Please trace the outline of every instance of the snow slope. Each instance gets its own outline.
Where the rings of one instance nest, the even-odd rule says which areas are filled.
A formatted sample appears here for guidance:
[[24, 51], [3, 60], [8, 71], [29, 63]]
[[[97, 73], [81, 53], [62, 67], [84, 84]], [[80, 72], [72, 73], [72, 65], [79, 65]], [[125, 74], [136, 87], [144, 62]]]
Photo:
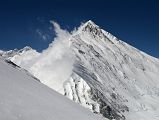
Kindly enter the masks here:
[[[35, 76], [43, 83], [76, 102], [96, 113], [100, 113], [107, 118], [119, 120], [121, 119], [136, 120], [134, 119], [143, 120], [158, 120], [159, 118], [159, 60], [155, 58], [150, 56], [143, 52], [131, 46], [105, 31], [91, 21], [88, 21], [72, 33], [68, 33], [66, 30], [61, 30], [59, 26], [55, 23], [53, 23], [56, 29], [57, 36], [54, 42], [50, 44], [49, 48], [45, 50], [35, 59], [31, 59], [32, 63], [33, 64], [29, 65], [23, 66], [23, 62], [30, 64], [28, 60], [25, 61], [26, 56], [20, 55], [16, 55], [11, 58], [12, 61], [20, 66], [21, 66], [29, 71]], [[20, 63], [19, 62], [22, 57], [24, 61]]]
[[76, 120], [100, 120], [104, 119], [100, 117], [96, 115], [95, 115], [86, 109], [73, 102], [44, 85], [32, 77], [27, 74], [27, 72], [20, 68], [10, 63], [3, 62], [5, 61], [4, 60], [0, 58], [0, 98], [1, 96], [0, 103], [0, 119], [3, 120]]

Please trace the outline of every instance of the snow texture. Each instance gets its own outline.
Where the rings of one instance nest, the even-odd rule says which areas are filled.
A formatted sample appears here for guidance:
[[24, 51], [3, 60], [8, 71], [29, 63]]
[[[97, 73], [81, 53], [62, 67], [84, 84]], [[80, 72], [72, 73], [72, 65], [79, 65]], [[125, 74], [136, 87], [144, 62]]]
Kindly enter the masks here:
[[88, 110], [71, 101], [65, 97], [57, 93], [30, 76], [22, 69], [14, 66], [9, 63], [4, 62], [4, 60], [0, 58], [0, 97], [1, 95], [0, 104], [0, 120], [104, 120], [104, 118], [94, 114]]
[[[135, 48], [120, 40], [108, 32], [102, 29], [94, 23], [92, 21], [88, 21], [77, 29], [70, 33], [65, 30], [62, 30], [58, 24], [53, 22], [57, 36], [54, 41], [48, 48], [41, 53], [36, 53], [37, 58], [33, 56], [32, 63], [25, 59], [27, 56], [19, 54], [11, 57], [11, 60], [16, 64], [28, 70], [42, 82], [53, 89], [94, 112], [99, 113], [106, 117], [106, 118], [120, 120], [120, 119], [133, 120], [159, 120], [159, 60]], [[23, 66], [23, 63], [28, 63], [28, 65]], [[22, 58], [24, 61], [20, 62]]]

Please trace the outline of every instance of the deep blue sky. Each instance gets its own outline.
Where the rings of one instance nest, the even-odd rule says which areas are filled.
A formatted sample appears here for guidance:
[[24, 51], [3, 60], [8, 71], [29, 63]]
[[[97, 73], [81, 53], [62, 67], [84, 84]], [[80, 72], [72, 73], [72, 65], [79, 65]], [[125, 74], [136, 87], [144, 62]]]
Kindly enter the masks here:
[[[71, 30], [72, 29], [79, 26], [81, 22], [84, 22], [90, 19], [94, 21], [98, 25], [107, 31], [111, 32], [114, 35], [120, 39], [147, 53], [159, 58], [159, 4], [158, 0], [95, 0], [43, 0], [45, 1], [37, 0], [7, 0], [3, 1], [1, 0], [0, 3], [0, 49], [6, 50], [16, 48], [21, 48], [28, 45], [39, 51], [44, 50], [53, 39], [54, 34], [52, 30], [50, 30], [51, 25], [49, 22], [50, 20], [54, 20], [60, 24], [63, 28]], [[45, 35], [47, 39], [43, 39], [40, 34]]]

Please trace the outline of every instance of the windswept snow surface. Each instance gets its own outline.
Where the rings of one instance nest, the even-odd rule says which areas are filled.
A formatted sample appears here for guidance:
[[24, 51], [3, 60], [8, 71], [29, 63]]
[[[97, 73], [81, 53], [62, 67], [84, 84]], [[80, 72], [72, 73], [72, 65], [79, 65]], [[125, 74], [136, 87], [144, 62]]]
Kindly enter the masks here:
[[[107, 118], [119, 120], [121, 119], [134, 120], [159, 120], [159, 60], [155, 58], [150, 56], [143, 52], [131, 46], [105, 31], [91, 21], [89, 21], [82, 25], [76, 30], [69, 34], [66, 30], [62, 30], [58, 24], [54, 23], [55, 29], [57, 36], [54, 42], [50, 44], [49, 48], [45, 50], [41, 53], [37, 53], [39, 56], [32, 59], [32, 66], [26, 58], [26, 62], [25, 61], [26, 56], [18, 54], [10, 58], [15, 63], [31, 72], [35, 76], [43, 83], [76, 102], [96, 113], [100, 113]], [[28, 63], [30, 65], [24, 64], [28, 67], [23, 66], [23, 62]], [[24, 58], [22, 63], [20, 58]]]
[[94, 114], [88, 110], [71, 101], [65, 97], [57, 93], [30, 76], [23, 70], [14, 66], [9, 65], [6, 63], [0, 58], [0, 120], [103, 120], [105, 119]]

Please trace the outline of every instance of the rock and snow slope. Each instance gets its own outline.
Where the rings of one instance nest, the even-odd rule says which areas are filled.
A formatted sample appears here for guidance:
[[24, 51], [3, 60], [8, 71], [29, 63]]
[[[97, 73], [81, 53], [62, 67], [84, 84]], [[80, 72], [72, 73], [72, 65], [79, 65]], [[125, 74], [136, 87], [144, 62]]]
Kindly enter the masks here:
[[[134, 119], [143, 120], [155, 120], [159, 119], [159, 60], [148, 55], [118, 39], [109, 33], [101, 29], [91, 21], [88, 22], [80, 26], [77, 31], [75, 31], [71, 34], [63, 30], [55, 23], [54, 24], [56, 28], [57, 36], [54, 42], [50, 44], [49, 48], [41, 53], [37, 53], [37, 57], [33, 57], [33, 58], [29, 60], [25, 59], [27, 56], [20, 54], [11, 57], [11, 60], [15, 63], [31, 72], [34, 75], [43, 83], [54, 89], [60, 93], [65, 95], [69, 98], [81, 104], [96, 113], [101, 113], [106, 117], [112, 119], [114, 118], [118, 120], [121, 119], [136, 120]], [[29, 63], [27, 64], [24, 65], [23, 63]], [[21, 63], [21, 58], [23, 60]]]
[[[80, 27], [76, 34], [70, 39], [72, 43], [71, 49], [75, 52], [76, 58], [76, 62], [75, 62], [73, 71], [86, 81], [90, 87], [93, 96], [92, 99], [100, 104], [100, 113], [109, 118], [124, 119], [123, 115], [132, 120], [136, 119], [147, 120], [159, 119], [158, 117], [159, 113], [159, 101], [158, 103], [159, 97], [159, 60], [148, 55], [138, 50], [127, 44], [101, 29], [96, 25], [90, 21]], [[112, 115], [113, 117], [109, 116]]]
[[32, 77], [25, 71], [20, 68], [19, 68], [13, 64], [9, 65], [0, 58], [0, 119], [3, 120], [100, 120], [104, 119], [92, 113], [88, 110], [71, 101], [63, 96], [57, 93], [51, 89], [41, 83]]

